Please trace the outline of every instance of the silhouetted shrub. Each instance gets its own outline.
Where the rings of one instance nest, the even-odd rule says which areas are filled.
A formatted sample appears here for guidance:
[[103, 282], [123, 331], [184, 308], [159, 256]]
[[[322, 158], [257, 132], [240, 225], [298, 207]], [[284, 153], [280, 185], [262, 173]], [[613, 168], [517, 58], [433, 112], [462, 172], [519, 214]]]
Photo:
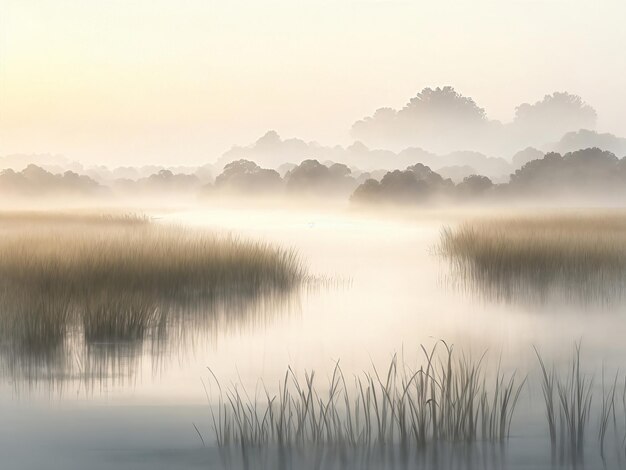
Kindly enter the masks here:
[[394, 203], [407, 204], [423, 202], [432, 196], [445, 195], [455, 187], [451, 180], [443, 178], [428, 167], [418, 163], [403, 171], [397, 170], [386, 173], [380, 182], [370, 179], [358, 187], [353, 194], [351, 200], [357, 203]]
[[344, 164], [335, 163], [328, 167], [322, 164], [318, 160], [310, 159], [305, 161], [288, 172], [285, 177], [287, 190], [293, 192], [304, 194], [322, 196], [345, 194], [349, 194], [356, 186], [356, 181], [351, 175], [351, 169]]
[[532, 147], [527, 147], [527, 148], [518, 152], [513, 156], [512, 161], [513, 166], [515, 169], [519, 169], [527, 163], [534, 160], [542, 159], [545, 154], [541, 151]]
[[104, 192], [106, 190], [92, 179], [88, 177], [71, 171], [67, 171], [62, 174], [54, 174], [45, 170], [38, 166], [31, 164], [18, 173], [10, 169], [4, 170], [0, 173], [0, 192], [10, 193], [21, 196], [54, 196], [83, 195], [93, 195]]
[[624, 194], [624, 184], [626, 174], [621, 170], [624, 166], [613, 153], [595, 148], [591, 148], [568, 153], [562, 156], [556, 152], [547, 153], [543, 159], [530, 161], [521, 168], [511, 175], [509, 186], [512, 193], [520, 195], [533, 196], [549, 194], [554, 195], [569, 195], [574, 197], [609, 196], [617, 192]]
[[467, 177], [460, 183], [456, 187], [458, 195], [464, 198], [474, 198], [483, 196], [489, 192], [494, 186], [492, 182], [488, 177], [480, 175], [471, 175]]
[[215, 188], [221, 190], [240, 193], [264, 193], [278, 191], [282, 186], [283, 181], [277, 171], [270, 169], [264, 169], [252, 161], [241, 159], [230, 163], [225, 166], [223, 172], [215, 179]]

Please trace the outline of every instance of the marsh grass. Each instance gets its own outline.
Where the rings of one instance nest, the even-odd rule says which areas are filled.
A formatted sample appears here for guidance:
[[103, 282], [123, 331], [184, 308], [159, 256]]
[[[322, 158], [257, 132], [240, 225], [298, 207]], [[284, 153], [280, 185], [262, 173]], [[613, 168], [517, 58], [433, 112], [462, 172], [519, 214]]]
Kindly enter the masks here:
[[[526, 379], [520, 380], [515, 372], [506, 374], [498, 367], [487, 370], [484, 356], [473, 358], [457, 353], [442, 341], [429, 350], [422, 347], [417, 369], [394, 355], [385, 371], [374, 368], [348, 379], [337, 363], [328, 379], [320, 382], [314, 371], [298, 374], [290, 367], [274, 389], [260, 382], [252, 393], [239, 381], [224, 387], [210, 369], [209, 380], [205, 384], [215, 442], [227, 468], [407, 468], [468, 468], [465, 463], [480, 459], [474, 468], [503, 468], [507, 465], [505, 451], [521, 392], [526, 384]], [[548, 437], [552, 451], [552, 465], [561, 468], [583, 468], [594, 457], [606, 468], [626, 466], [626, 377], [621, 382], [618, 373], [608, 379], [602, 371], [602, 382], [596, 386], [595, 374], [583, 371], [581, 347], [578, 342], [566, 367], [545, 362], [538, 349], [534, 349], [538, 361]], [[525, 445], [518, 438], [515, 445]]]
[[95, 216], [18, 214], [13, 217], [0, 213], [0, 344], [16, 370], [24, 366], [23, 361], [35, 359], [35, 363], [45, 364], [45, 359], [52, 357], [70, 340], [95, 350], [94, 346], [111, 343], [141, 342], [147, 339], [160, 340], [171, 331], [179, 331], [183, 322], [192, 323], [194, 327], [210, 323], [215, 316], [231, 313], [234, 317], [242, 310], [266, 297], [286, 295], [306, 278], [305, 271], [296, 252], [227, 236], [217, 236], [205, 231], [156, 224], [141, 216]]
[[[217, 446], [225, 453], [239, 449], [245, 468], [249, 465], [250, 454], [260, 449], [274, 448], [283, 453], [316, 449], [343, 454], [357, 450], [367, 452], [392, 453], [404, 458], [440, 443], [470, 444], [476, 442], [502, 442], [509, 437], [514, 411], [525, 380], [518, 380], [515, 373], [508, 375], [497, 369], [490, 381], [484, 370], [484, 357], [475, 359], [457, 354], [442, 341], [429, 350], [422, 348], [422, 362], [416, 370], [394, 356], [385, 372], [372, 369], [348, 381], [337, 363], [326, 386], [319, 386], [314, 372], [305, 373], [302, 378], [290, 367], [275, 391], [271, 391], [263, 385], [251, 395], [240, 383], [224, 389], [212, 371], [206, 397], [215, 405], [210, 408]], [[217, 388], [217, 399], [211, 395]]]
[[621, 378], [618, 371], [614, 376], [607, 378], [603, 367], [600, 386], [595, 391], [600, 395], [594, 407], [594, 376], [581, 371], [581, 348], [579, 342], [575, 347], [568, 370], [559, 372], [555, 366], [548, 367], [535, 347], [535, 351], [540, 365], [542, 388], [553, 458], [556, 464], [576, 467], [583, 464], [585, 449], [593, 447], [593, 441], [588, 435], [595, 429], [599, 456], [605, 468], [616, 466], [623, 468], [626, 462], [626, 377]]
[[[548, 368], [544, 362], [538, 350], [534, 348], [540, 365], [542, 376], [542, 387], [553, 457], [557, 457], [562, 462], [582, 462], [589, 425], [593, 396], [593, 377], [581, 372], [581, 351], [580, 344], [576, 344], [572, 360], [569, 369], [566, 374], [559, 373], [555, 367]], [[608, 401], [603, 398], [599, 416], [598, 436], [600, 444], [600, 452], [603, 456], [604, 441], [606, 430], [607, 416], [610, 412]]]
[[451, 264], [455, 278], [460, 280], [462, 284], [492, 299], [511, 301], [545, 300], [553, 296], [586, 303], [595, 302], [607, 302], [624, 292], [626, 285], [626, 214], [619, 212], [603, 212], [596, 214], [586, 213], [484, 218], [465, 222], [454, 228], [446, 227], [442, 230], [437, 252], [444, 256]]
[[[611, 379], [606, 381], [603, 373], [601, 401], [598, 416], [598, 440], [601, 458], [605, 462], [609, 462], [612, 455], [622, 469], [626, 464], [626, 376], [620, 377], [619, 372]], [[612, 449], [616, 449], [615, 456], [613, 456]], [[610, 443], [616, 444], [610, 447]]]

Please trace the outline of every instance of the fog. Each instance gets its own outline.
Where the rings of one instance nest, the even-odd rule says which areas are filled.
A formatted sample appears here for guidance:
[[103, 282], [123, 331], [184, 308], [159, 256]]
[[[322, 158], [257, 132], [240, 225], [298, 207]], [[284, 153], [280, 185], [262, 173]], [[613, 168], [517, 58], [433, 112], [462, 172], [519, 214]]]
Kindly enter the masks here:
[[0, 155], [50, 152], [92, 165], [199, 164], [214, 161], [233, 145], [249, 143], [269, 129], [327, 146], [352, 144], [351, 125], [383, 108], [401, 109], [424, 88], [450, 85], [485, 109], [488, 122], [512, 123], [517, 105], [540, 103], [545, 95], [565, 91], [581, 97], [598, 112], [597, 131], [626, 136], [626, 118], [621, 96], [626, 62], [622, 53], [624, 5], [617, 1], [514, 1], [409, 2], [341, 0], [336, 2], [240, 0], [226, 3], [192, 1], [181, 7], [165, 0], [85, 5], [73, 2], [1, 0], [0, 49]]
[[419, 468], [437, 470], [626, 468], [626, 209], [625, 4], [621, 2], [491, 0], [423, 2], [385, 0], [81, 1], [0, 0], [0, 468], [10, 470], [155, 469], [302, 470]]
[[[425, 158], [422, 152], [412, 153], [414, 164], [370, 171], [329, 160], [306, 159], [298, 163], [280, 165], [277, 170], [244, 158], [227, 162], [220, 171], [220, 165], [164, 168], [155, 166], [108, 168], [104, 166], [84, 169], [81, 165], [64, 164], [79, 171], [61, 170], [59, 164], [37, 166], [31, 163], [21, 170], [7, 169], [0, 171], [0, 192], [4, 197], [3, 208], [77, 205], [130, 207], [216, 204], [233, 202], [254, 205], [262, 202], [268, 207], [288, 207], [297, 208], [298, 204], [387, 210], [391, 208], [414, 209], [450, 208], [473, 206], [529, 206], [589, 205], [622, 206], [626, 201], [626, 159], [599, 147], [586, 148], [565, 153], [543, 152], [530, 147], [515, 154], [511, 163], [502, 166], [500, 175], [490, 177], [491, 171], [481, 172], [474, 167], [485, 167], [490, 161], [471, 153], [457, 152], [453, 161], [462, 164], [441, 167], [438, 173], [425, 163], [441, 160], [451, 163], [450, 156]], [[268, 136], [272, 136], [272, 148], [293, 145], [269, 133], [252, 147], [251, 155], [258, 155], [257, 148], [266, 148]], [[411, 161], [406, 153], [388, 156], [395, 162]], [[335, 148], [334, 156], [340, 157], [346, 153]], [[237, 150], [228, 156], [238, 156], [247, 152]]]
[[[343, 450], [329, 447], [320, 454], [311, 446], [295, 453], [262, 446], [248, 468], [313, 467], [324, 454], [324, 468], [340, 468], [345, 458], [356, 468], [363, 468], [366, 454], [381, 467], [392, 468], [394, 461], [419, 462], [427, 468], [466, 467], [468, 461], [480, 468], [530, 461], [539, 468], [552, 468], [540, 388], [542, 379], [533, 346], [540, 349], [544, 360], [559, 367], [559, 374], [566, 372], [574, 343], [583, 337], [583, 370], [586, 377], [594, 376], [594, 419], [599, 412], [603, 390], [599, 371], [602, 366], [612, 376], [623, 362], [623, 286], [612, 286], [597, 299], [560, 283], [555, 296], [545, 295], [552, 285], [533, 281], [516, 286], [524, 295], [502, 295], [492, 280], [486, 291], [464, 280], [436, 253], [442, 227], [455, 227], [467, 220], [511, 216], [511, 207], [450, 208], [396, 204], [365, 210], [346, 204], [307, 204], [290, 196], [262, 204], [255, 197], [179, 202], [174, 206], [142, 209], [156, 224], [181, 226], [192, 233], [199, 230], [296, 249], [312, 278], [288, 299], [255, 304], [226, 302], [218, 308], [198, 306], [185, 322], [168, 324], [168, 336], [149, 336], [139, 341], [87, 344], [68, 339], [66, 356], [57, 351], [15, 349], [5, 342], [0, 355], [0, 406], [12, 425], [1, 430], [5, 435], [0, 450], [15, 469], [41, 465], [52, 457], [66, 468], [137, 468], [137, 461], [152, 468], [218, 466], [245, 467], [238, 447], [218, 449], [209, 411], [220, 399], [214, 376], [226, 387], [237, 383], [263, 406], [262, 381], [270, 394], [276, 394], [288, 366], [303, 380], [305, 371], [315, 371], [319, 394], [324, 397], [337, 360], [347, 378], [377, 369], [386, 370], [395, 352], [408, 370], [423, 362], [420, 343], [430, 349], [440, 337], [469, 358], [484, 357], [484, 371], [488, 378], [498, 370], [528, 380], [513, 416], [512, 437], [506, 444], [455, 445], [448, 454], [445, 442], [405, 456], [392, 449], [383, 453], [366, 446]], [[97, 218], [101, 204], [76, 213], [70, 198], [43, 218], [46, 224], [60, 224], [71, 214], [69, 230], [75, 236], [107, 226], [107, 219]], [[585, 233], [609, 229], [609, 241], [615, 224], [623, 228], [623, 210], [584, 213], [554, 208], [540, 211], [546, 221], [564, 214], [583, 221]], [[33, 231], [42, 215], [6, 213], [1, 224], [5, 240], [16, 229], [46, 237], [46, 231]], [[587, 439], [586, 462], [601, 462], [593, 434]], [[35, 438], [47, 452], [32, 451], [28, 445], [14, 443]], [[518, 217], [536, 217], [538, 209], [514, 210]], [[607, 453], [615, 449], [612, 438], [607, 439]], [[142, 207], [136, 202], [121, 212]], [[616, 462], [616, 454], [609, 454], [607, 462]], [[194, 426], [206, 442], [204, 447]], [[588, 426], [595, 430], [595, 418]]]
[[[387, 171], [402, 170], [420, 163], [457, 183], [473, 175], [485, 176], [495, 184], [505, 184], [527, 163], [554, 152], [563, 155], [596, 149], [609, 152], [619, 159], [626, 153], [626, 138], [596, 131], [597, 112], [579, 96], [563, 92], [555, 92], [532, 104], [524, 103], [517, 106], [513, 121], [504, 123], [487, 118], [486, 112], [470, 97], [464, 96], [450, 86], [423, 89], [401, 109], [384, 108], [354, 123], [351, 132], [356, 141], [346, 146], [328, 146], [294, 137], [284, 139], [274, 130], [268, 131], [251, 144], [233, 146], [218, 158], [198, 164], [158, 165], [152, 162], [148, 164], [115, 166], [102, 163], [95, 165], [73, 160], [59, 154], [11, 154], [0, 157], [0, 163], [7, 188], [28, 193], [26, 180], [36, 179], [35, 166], [53, 174], [64, 175], [56, 184], [58, 190], [78, 190], [78, 179], [82, 181], [84, 193], [92, 180], [117, 194], [136, 195], [166, 191], [176, 194], [183, 192], [195, 193], [215, 181], [217, 187], [246, 186], [248, 182], [256, 181], [258, 191], [267, 192], [270, 186], [279, 186], [279, 176], [285, 180], [285, 186], [293, 188], [304, 183], [288, 182], [312, 168], [293, 171], [296, 166], [315, 161], [329, 168], [335, 165], [334, 172], [344, 172], [345, 182], [336, 184], [331, 192], [336, 192], [341, 185], [346, 193], [352, 189], [350, 181], [361, 183], [371, 177], [380, 181]], [[251, 161], [258, 169], [235, 167], [235, 162]], [[237, 173], [255, 173], [236, 183]], [[48, 179], [38, 190], [51, 189], [52, 179]], [[272, 184], [270, 170], [277, 171]], [[70, 183], [72, 176], [80, 177]]]

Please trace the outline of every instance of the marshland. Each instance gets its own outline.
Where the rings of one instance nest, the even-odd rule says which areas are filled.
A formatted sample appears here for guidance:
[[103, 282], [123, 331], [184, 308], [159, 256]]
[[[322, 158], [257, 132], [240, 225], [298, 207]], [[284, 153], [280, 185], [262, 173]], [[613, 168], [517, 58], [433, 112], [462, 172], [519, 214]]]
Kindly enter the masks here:
[[564, 210], [560, 213], [510, 216], [498, 216], [467, 221], [456, 227], [443, 227], [438, 250], [454, 267], [456, 277], [470, 289], [474, 289], [494, 298], [515, 298], [519, 301], [530, 301], [536, 298], [541, 302], [546, 302], [551, 295], [562, 295], [562, 301], [571, 301], [573, 296], [577, 302], [610, 302], [622, 294], [626, 285], [626, 214], [620, 211], [606, 212], [601, 210], [582, 212]]
[[[207, 329], [220, 320], [230, 324], [248, 321], [252, 311], [263, 308], [263, 302], [284, 300], [305, 281], [306, 270], [295, 252], [268, 245], [181, 226], [153, 223], [147, 216], [47, 213], [1, 213], [0, 272], [2, 299], [1, 324], [4, 368], [15, 380], [24, 374], [29, 382], [40, 376], [53, 378], [84, 373], [75, 367], [90, 365], [101, 356], [106, 357], [120, 347], [129, 354], [148, 348], [155, 353], [162, 347], [172, 347], [172, 341], [187, 330]], [[106, 362], [94, 371], [101, 374], [116, 373]]]
[[477, 210], [435, 209], [389, 214], [341, 208], [267, 209], [206, 205], [141, 213], [87, 210], [5, 212], [1, 214], [0, 270], [2, 283], [1, 404], [12, 430], [3, 427], [2, 452], [16, 461], [41, 464], [46, 457], [24, 453], [16, 440], [35, 435], [66, 467], [129, 468], [139, 461], [148, 468], [339, 468], [390, 467], [402, 463], [423, 468], [496, 468], [530, 463], [537, 468], [584, 465], [626, 466], [626, 420], [623, 334], [626, 320], [621, 316], [626, 215], [620, 210], [559, 209], [502, 215], [497, 209]]
[[530, 470], [626, 469], [626, 210], [625, 1], [457, 1], [338, 0], [122, 1], [0, 0], [0, 470]]

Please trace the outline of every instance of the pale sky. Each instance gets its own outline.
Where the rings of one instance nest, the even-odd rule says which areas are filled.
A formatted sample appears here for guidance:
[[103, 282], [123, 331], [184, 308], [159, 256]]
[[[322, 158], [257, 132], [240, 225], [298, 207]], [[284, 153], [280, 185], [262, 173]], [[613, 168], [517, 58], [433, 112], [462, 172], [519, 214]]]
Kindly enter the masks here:
[[0, 0], [0, 155], [15, 153], [54, 153], [87, 163], [110, 164], [195, 164], [213, 161], [233, 144], [248, 144], [272, 128], [284, 137], [298, 137], [328, 145], [350, 143], [350, 124], [382, 106], [400, 107], [424, 87], [451, 85], [486, 109], [491, 119], [511, 120], [516, 104], [539, 101], [547, 92], [564, 91], [579, 94], [599, 112], [598, 129], [626, 136], [626, 1], [597, 0], [467, 0], [453, 1], [314, 0], [264, 1], [242, 0]]

